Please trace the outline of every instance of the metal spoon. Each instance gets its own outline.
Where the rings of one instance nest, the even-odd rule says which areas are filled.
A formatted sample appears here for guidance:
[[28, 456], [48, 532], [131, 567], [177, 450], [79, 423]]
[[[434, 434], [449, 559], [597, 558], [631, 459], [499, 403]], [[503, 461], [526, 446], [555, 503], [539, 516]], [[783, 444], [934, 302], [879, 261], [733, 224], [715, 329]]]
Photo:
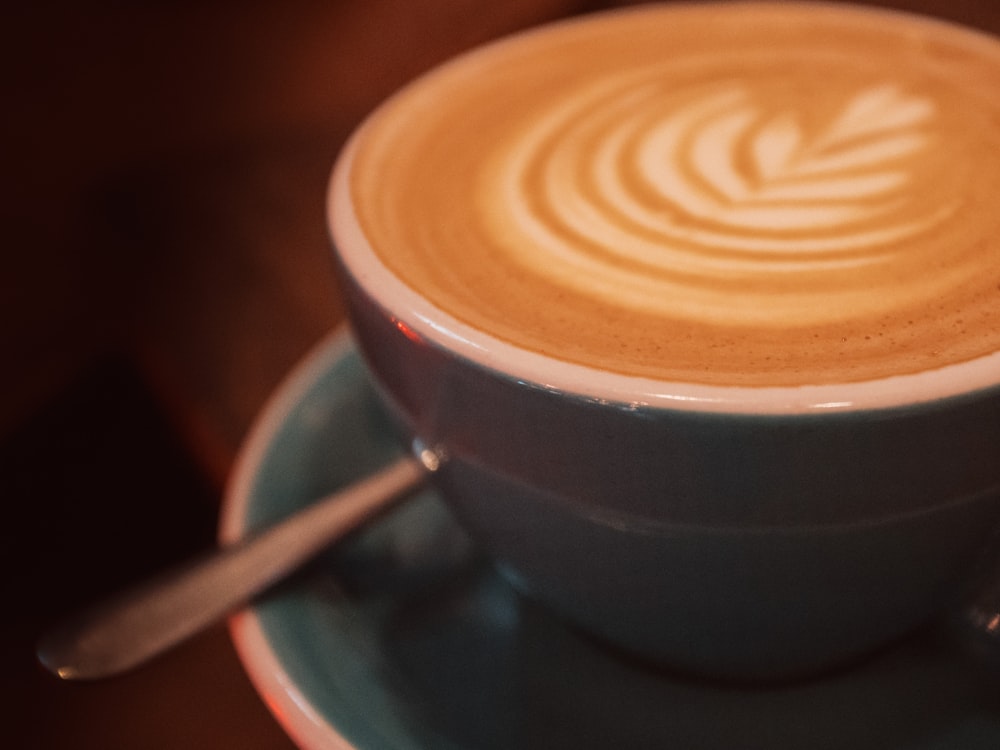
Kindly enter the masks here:
[[422, 485], [429, 472], [437, 470], [441, 458], [433, 450], [417, 448], [415, 457], [405, 456], [370, 477], [322, 499], [289, 518], [248, 539], [223, 548], [84, 611], [51, 630], [39, 640], [37, 658], [49, 671], [66, 680], [95, 679], [115, 675], [145, 662], [224, 617], [301, 566], [324, 549], [384, 511]]
[[[76, 615], [45, 634], [39, 641], [37, 655], [43, 666], [66, 681], [96, 679], [119, 674], [144, 663], [242, 606], [346, 535], [385, 512], [425, 483], [427, 476], [440, 468], [443, 454], [415, 444], [414, 457], [406, 456], [367, 478], [322, 499], [260, 533], [213, 552]], [[987, 579], [994, 583], [981, 589], [978, 597], [959, 611], [953, 623], [963, 644], [1000, 660], [1000, 552]]]

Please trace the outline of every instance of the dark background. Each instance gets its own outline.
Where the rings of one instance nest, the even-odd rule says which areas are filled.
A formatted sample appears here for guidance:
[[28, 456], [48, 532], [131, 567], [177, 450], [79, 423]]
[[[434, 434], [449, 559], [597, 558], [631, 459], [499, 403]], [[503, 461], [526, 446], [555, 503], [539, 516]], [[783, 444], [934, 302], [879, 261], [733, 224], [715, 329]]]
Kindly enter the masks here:
[[[240, 2], [226, 0], [70, 3], [41, 1], [6, 11], [0, 38], [0, 81], [3, 87], [3, 269], [0, 280], [0, 538], [0, 748], [290, 748], [290, 742], [252, 691], [221, 625], [136, 673], [96, 684], [61, 684], [34, 664], [33, 645], [41, 627], [84, 602], [212, 544], [220, 499], [232, 461], [255, 414], [288, 369], [342, 317], [326, 243], [323, 208], [326, 176], [346, 133], [383, 97], [425, 68], [474, 44], [537, 22], [617, 4], [579, 0], [395, 0]], [[880, 4], [922, 11], [998, 32], [1000, 5], [992, 0], [900, 1]]]

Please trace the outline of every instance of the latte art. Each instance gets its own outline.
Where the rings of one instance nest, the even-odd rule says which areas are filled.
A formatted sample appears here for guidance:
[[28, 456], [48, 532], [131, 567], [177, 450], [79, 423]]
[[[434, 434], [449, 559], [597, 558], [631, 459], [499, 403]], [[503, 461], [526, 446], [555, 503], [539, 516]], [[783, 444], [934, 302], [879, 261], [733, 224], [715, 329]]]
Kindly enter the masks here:
[[[370, 291], [399, 283], [433, 305], [433, 326], [470, 339], [480, 335], [554, 360], [625, 376], [715, 386], [791, 386], [871, 380], [981, 359], [1000, 350], [1000, 44], [991, 38], [910, 15], [822, 4], [738, 3], [649, 6], [556, 25], [492, 45], [433, 72], [389, 101], [360, 129], [339, 169], [342, 213], [379, 262]], [[349, 274], [356, 259], [342, 251]]]
[[[722, 83], [679, 94], [655, 82], [670, 75], [655, 68], [632, 80], [604, 80], [573, 97], [512, 141], [482, 184], [481, 202], [510, 254], [533, 272], [586, 293], [652, 312], [730, 323], [808, 324], [855, 314], [858, 304], [899, 304], [870, 296], [870, 279], [854, 275], [839, 289], [825, 275], [818, 290], [810, 277], [818, 271], [835, 271], [892, 262], [901, 242], [936, 228], [956, 210], [953, 196], [927, 206], [918, 204], [914, 181], [940, 179], [921, 163], [940, 136], [933, 130], [937, 103], [884, 83], [859, 90], [818, 132], [806, 132], [802, 118], [783, 101], [777, 112], [757, 102], [747, 82]], [[913, 296], [932, 298], [937, 290], [931, 285], [906, 290]], [[777, 275], [796, 291], [774, 294], [773, 281]], [[745, 282], [740, 290], [718, 283], [736, 275]], [[841, 295], [843, 306], [831, 306], [830, 294]]]

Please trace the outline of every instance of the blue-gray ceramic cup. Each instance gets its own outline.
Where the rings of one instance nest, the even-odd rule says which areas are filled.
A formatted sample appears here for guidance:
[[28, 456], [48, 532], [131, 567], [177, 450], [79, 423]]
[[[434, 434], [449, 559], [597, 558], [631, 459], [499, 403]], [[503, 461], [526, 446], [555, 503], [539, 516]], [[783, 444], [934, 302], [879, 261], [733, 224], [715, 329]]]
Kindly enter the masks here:
[[469, 357], [460, 345], [438, 340], [403, 308], [389, 310], [346, 273], [351, 318], [362, 351], [387, 403], [415, 437], [447, 450], [447, 461], [434, 480], [457, 516], [519, 588], [588, 631], [628, 651], [681, 670], [734, 679], [773, 679], [807, 675], [858, 657], [906, 633], [958, 602], [993, 536], [1000, 509], [1000, 386], [913, 404], [780, 414], [651, 406], [566, 390]]
[[334, 170], [328, 204], [330, 225], [355, 335], [379, 390], [410, 436], [445, 450], [447, 459], [433, 480], [457, 517], [517, 587], [575, 625], [619, 649], [685, 671], [737, 679], [795, 677], [841, 664], [877, 649], [957, 605], [994, 538], [1000, 516], [1000, 353], [937, 370], [854, 383], [790, 387], [689, 386], [610, 373], [532, 352], [476, 329], [438, 308], [384, 265], [374, 253], [356, 214], [349, 185], [356, 141], [351, 141]]

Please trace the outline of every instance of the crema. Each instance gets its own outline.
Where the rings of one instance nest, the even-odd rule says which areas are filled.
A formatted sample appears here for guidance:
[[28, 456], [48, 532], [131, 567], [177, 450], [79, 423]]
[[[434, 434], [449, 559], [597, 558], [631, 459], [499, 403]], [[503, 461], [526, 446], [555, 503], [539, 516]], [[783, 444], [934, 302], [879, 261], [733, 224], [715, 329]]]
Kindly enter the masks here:
[[490, 45], [431, 73], [390, 99], [363, 127], [354, 141], [349, 187], [358, 224], [380, 261], [400, 280], [450, 316], [515, 346], [560, 360], [627, 375], [710, 385], [777, 386], [856, 381], [917, 372], [979, 358], [1000, 350], [1000, 44], [983, 35], [907, 15], [813, 4], [728, 3], [645, 7], [564, 22]]

